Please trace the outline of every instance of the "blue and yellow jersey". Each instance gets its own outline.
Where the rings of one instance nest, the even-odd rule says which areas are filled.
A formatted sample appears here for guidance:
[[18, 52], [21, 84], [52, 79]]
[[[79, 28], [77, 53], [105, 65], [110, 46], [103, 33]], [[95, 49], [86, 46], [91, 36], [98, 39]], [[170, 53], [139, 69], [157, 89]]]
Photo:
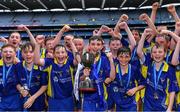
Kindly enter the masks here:
[[25, 61], [21, 62], [17, 64], [17, 69], [18, 73], [17, 74], [19, 84], [22, 86], [26, 84], [28, 85], [27, 82], [29, 81], [30, 73], [32, 71], [32, 77], [30, 85], [29, 91], [31, 95], [35, 94], [41, 87], [42, 86], [43, 86], [47, 85], [48, 81], [47, 80], [47, 73], [39, 70], [41, 69], [38, 66], [34, 65], [32, 70], [31, 71], [27, 70], [25, 67]]
[[105, 89], [103, 85], [104, 82], [107, 77], [109, 77], [110, 73], [110, 64], [108, 59], [104, 56], [98, 56], [96, 59], [96, 64], [97, 66], [100, 62], [101, 59], [100, 69], [98, 74], [98, 78], [97, 79], [94, 75], [94, 71], [95, 72], [97, 71], [97, 67], [94, 68], [93, 66], [91, 69], [90, 76], [89, 76], [92, 81], [95, 88], [96, 88], [96, 92], [91, 94], [89, 94], [85, 93], [84, 96], [84, 100], [97, 102], [97, 101], [101, 100], [99, 99], [98, 90], [97, 83], [95, 82], [98, 82], [100, 86], [100, 90], [104, 97], [104, 89]]
[[59, 66], [56, 60], [57, 59], [51, 59], [45, 58], [45, 64], [43, 68], [44, 70], [48, 72], [48, 90], [47, 92], [49, 97], [60, 99], [61, 99], [65, 98], [70, 97], [72, 96], [73, 88], [73, 79], [72, 81], [73, 74], [72, 67], [73, 63], [72, 59], [68, 58], [67, 59], [62, 66]]
[[[111, 89], [110, 87], [112, 93], [110, 95], [114, 98], [117, 105], [120, 105], [125, 108], [128, 107], [130, 106], [128, 105], [132, 105], [132, 103], [136, 102], [135, 99], [135, 95], [131, 96], [129, 96], [125, 93], [129, 90], [135, 87], [136, 87], [136, 80], [139, 86], [140, 85], [145, 85], [145, 80], [142, 76], [140, 70], [134, 66], [129, 65], [131, 66], [131, 70], [130, 74], [128, 74], [128, 70], [129, 68], [127, 69], [125, 74], [123, 76], [121, 73], [121, 81], [120, 78], [119, 69], [119, 65], [120, 64], [116, 65], [116, 76], [115, 80], [111, 83]], [[127, 85], [129, 78], [128, 80], [129, 76], [130, 75], [130, 81], [128, 87]]]
[[[22, 86], [29, 85], [30, 75], [32, 75], [30, 83], [29, 92], [31, 96], [35, 94], [42, 86], [46, 86], [48, 82], [47, 79], [47, 73], [42, 71], [40, 71], [39, 67], [35, 65], [33, 67], [31, 71], [27, 70], [25, 67], [25, 63], [24, 61], [17, 64], [17, 69], [18, 73], [17, 74], [18, 80], [18, 84], [20, 84]], [[32, 105], [28, 110], [37, 111], [37, 110], [40, 111], [44, 110], [45, 106], [45, 94], [41, 94], [40, 96], [36, 98], [36, 99]]]
[[45, 58], [47, 53], [47, 50], [45, 48], [41, 48], [40, 51], [40, 56], [41, 58]]
[[[16, 65], [12, 64], [14, 65], [7, 66], [4, 64], [2, 60], [0, 60], [0, 97], [15, 95], [15, 94], [19, 94], [18, 90], [16, 89], [17, 81], [17, 76], [16, 72], [17, 73], [16, 69]], [[5, 84], [3, 84], [3, 66], [5, 66], [5, 71], [6, 77]]]
[[[167, 93], [173, 92], [177, 92], [178, 90], [177, 80], [176, 79], [175, 72], [174, 68], [170, 66], [164, 61], [163, 64], [162, 69], [162, 73], [159, 78], [159, 81], [157, 85], [157, 90], [155, 90], [154, 80], [153, 69], [153, 61], [150, 59], [146, 57], [144, 64], [146, 67], [147, 65], [147, 76], [146, 81], [147, 83], [145, 93], [144, 102], [144, 106], [149, 108], [151, 110], [165, 110], [167, 107], [169, 101], [168, 100], [169, 94]], [[156, 74], [158, 74], [158, 71], [156, 71]], [[157, 77], [158, 77], [157, 75], [156, 79], [157, 81]]]

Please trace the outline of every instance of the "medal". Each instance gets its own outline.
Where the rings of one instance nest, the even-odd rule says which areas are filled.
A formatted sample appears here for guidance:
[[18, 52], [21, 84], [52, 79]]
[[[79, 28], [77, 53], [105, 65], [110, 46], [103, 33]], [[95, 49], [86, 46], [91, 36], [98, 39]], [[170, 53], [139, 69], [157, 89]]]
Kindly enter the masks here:
[[158, 89], [158, 85], [160, 77], [162, 73], [164, 62], [163, 65], [162, 63], [158, 72], [157, 77], [156, 74], [156, 67], [154, 63], [153, 68], [154, 82], [154, 88], [155, 90], [154, 95], [154, 99], [158, 100], [159, 98], [158, 93], [156, 92]]
[[120, 86], [123, 86], [125, 90], [126, 89], [129, 87], [131, 76], [131, 65], [128, 65], [128, 80], [126, 85], [127, 86], [123, 85], [122, 74], [121, 69], [119, 64], [118, 69], [118, 73], [119, 71], [118, 75], [120, 80]]
[[159, 99], [158, 94], [156, 91], [154, 94], [154, 99], [158, 100]]

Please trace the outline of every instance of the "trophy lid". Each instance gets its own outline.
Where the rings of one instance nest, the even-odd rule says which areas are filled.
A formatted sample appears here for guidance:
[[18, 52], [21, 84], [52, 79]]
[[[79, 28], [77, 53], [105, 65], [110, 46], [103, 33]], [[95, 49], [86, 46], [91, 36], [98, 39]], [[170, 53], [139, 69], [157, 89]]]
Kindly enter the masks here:
[[83, 54], [82, 59], [82, 64], [86, 67], [91, 68], [91, 67], [94, 62], [95, 57], [94, 56], [92, 53], [87, 52]]

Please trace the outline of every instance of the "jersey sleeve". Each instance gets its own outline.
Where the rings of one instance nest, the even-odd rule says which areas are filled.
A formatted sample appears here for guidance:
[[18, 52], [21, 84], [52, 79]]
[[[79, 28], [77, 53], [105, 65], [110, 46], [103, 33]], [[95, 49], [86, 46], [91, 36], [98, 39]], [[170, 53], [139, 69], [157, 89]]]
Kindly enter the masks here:
[[40, 82], [42, 86], [45, 85], [49, 84], [48, 83], [48, 73], [43, 71], [41, 71], [41, 75], [42, 73], [41, 77], [41, 81]]
[[134, 72], [135, 72], [135, 78], [139, 86], [140, 85], [146, 85], [146, 81], [144, 77], [142, 75], [142, 73], [141, 73], [139, 68], [136, 68]]
[[44, 66], [40, 67], [41, 70], [45, 70], [47, 68], [51, 65], [52, 65], [52, 64], [54, 60], [55, 59], [48, 58], [44, 58], [44, 63], [45, 61]]
[[177, 79], [176, 80], [175, 68], [174, 68], [170, 66], [168, 72], [168, 77], [170, 81], [169, 80], [169, 84], [170, 82], [168, 90], [169, 94], [171, 92], [178, 92], [179, 90]]

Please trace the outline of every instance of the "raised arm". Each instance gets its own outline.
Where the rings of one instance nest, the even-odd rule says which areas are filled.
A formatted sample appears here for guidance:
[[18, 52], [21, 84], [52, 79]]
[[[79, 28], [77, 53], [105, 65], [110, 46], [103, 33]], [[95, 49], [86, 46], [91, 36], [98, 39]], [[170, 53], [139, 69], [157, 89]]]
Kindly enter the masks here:
[[8, 43], [8, 39], [4, 38], [5, 37], [0, 37], [0, 42], [4, 42], [2, 43], [7, 44]]
[[171, 15], [172, 15], [176, 22], [180, 21], [179, 17], [176, 11], [175, 6], [171, 5], [167, 7], [167, 9]]
[[123, 28], [127, 33], [130, 44], [130, 46], [129, 46], [132, 52], [135, 46], [136, 46], [136, 42], [133, 35], [128, 26], [126, 22], [121, 22], [120, 24], [119, 22], [119, 26], [122, 30]]
[[120, 22], [124, 22], [128, 21], [128, 17], [129, 19], [128, 15], [124, 14], [122, 15], [121, 15], [115, 27], [114, 28], [114, 33], [115, 37], [119, 37], [121, 40], [122, 36], [120, 35], [120, 31], [119, 24]]
[[155, 34], [158, 34], [158, 32], [155, 26], [152, 21], [146, 13], [144, 13], [140, 15], [139, 18], [140, 20], [144, 21], [148, 24], [149, 28], [151, 28]]
[[153, 3], [152, 7], [151, 18], [151, 19], [154, 24], [155, 22], [157, 11], [158, 7], [159, 9], [159, 4], [160, 3], [157, 2]]
[[138, 44], [137, 50], [137, 54], [141, 61], [143, 62], [145, 57], [143, 51], [144, 43], [147, 36], [150, 35], [150, 29], [145, 29], [143, 33], [139, 42], [141, 44]]
[[36, 42], [36, 41], [33, 35], [30, 31], [28, 27], [22, 24], [20, 25], [17, 26], [17, 27], [19, 30], [26, 31], [29, 37], [32, 44], [35, 44]]
[[40, 51], [39, 53], [40, 49], [40, 45], [37, 43], [35, 43], [35, 51], [34, 55], [35, 53], [34, 58], [34, 64], [41, 66], [44, 66], [45, 62], [45, 60], [40, 58]]
[[176, 47], [171, 61], [171, 64], [175, 65], [175, 66], [179, 64], [179, 60], [180, 48], [180, 41], [178, 41], [176, 45]]
[[55, 38], [52, 43], [54, 46], [55, 46], [60, 43], [60, 41], [64, 33], [70, 31], [72, 29], [67, 25], [65, 25], [57, 34]]
[[108, 26], [104, 25], [103, 24], [99, 30], [98, 29], [97, 35], [100, 36], [103, 34], [101, 33], [109, 32], [110, 28]]
[[176, 21], [175, 28], [175, 34], [179, 36], [180, 36], [180, 21], [178, 21], [177, 23]]
[[173, 32], [168, 30], [161, 30], [161, 34], [171, 35], [170, 36], [172, 37], [170, 47], [172, 49], [174, 49], [176, 45], [176, 42], [180, 41], [180, 37]]
[[77, 50], [76, 47], [73, 42], [73, 39], [71, 39], [66, 42], [70, 42], [68, 43], [72, 46], [71, 47], [73, 54], [74, 57], [73, 64], [76, 65], [81, 62], [81, 58], [80, 55]]
[[114, 63], [112, 53], [107, 53], [107, 56], [109, 60], [110, 64], [110, 76], [107, 78], [106, 78], [104, 82], [106, 83], [104, 84], [108, 84], [115, 79], [116, 76]]

